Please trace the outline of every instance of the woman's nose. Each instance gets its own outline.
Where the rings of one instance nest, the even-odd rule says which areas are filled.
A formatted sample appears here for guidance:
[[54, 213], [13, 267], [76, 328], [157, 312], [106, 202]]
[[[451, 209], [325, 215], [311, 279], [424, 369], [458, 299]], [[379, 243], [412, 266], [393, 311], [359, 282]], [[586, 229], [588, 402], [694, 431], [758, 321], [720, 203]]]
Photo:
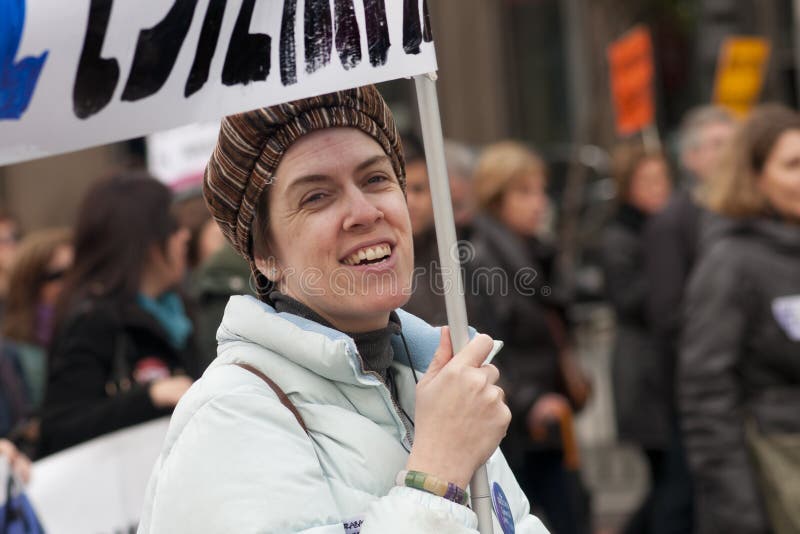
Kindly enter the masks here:
[[373, 225], [378, 221], [383, 218], [384, 214], [363, 192], [358, 191], [349, 195], [348, 212], [345, 218], [343, 226], [345, 230], [360, 227]]

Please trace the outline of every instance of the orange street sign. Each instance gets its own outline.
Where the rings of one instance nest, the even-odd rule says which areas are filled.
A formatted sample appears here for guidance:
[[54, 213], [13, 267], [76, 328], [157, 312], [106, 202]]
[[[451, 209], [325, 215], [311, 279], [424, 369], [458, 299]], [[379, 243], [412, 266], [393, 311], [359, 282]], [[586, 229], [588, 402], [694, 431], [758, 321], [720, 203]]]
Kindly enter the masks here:
[[637, 132], [654, 123], [655, 118], [653, 88], [653, 78], [654, 74], [652, 42], [649, 30], [644, 26], [636, 26], [622, 37], [608, 46], [607, 55], [609, 61], [611, 90], [616, 116], [617, 130], [620, 135], [629, 135]]
[[770, 43], [767, 39], [756, 37], [730, 37], [723, 42], [720, 51], [717, 69], [713, 101], [740, 116], [747, 114], [757, 100], [760, 94], [770, 53]]

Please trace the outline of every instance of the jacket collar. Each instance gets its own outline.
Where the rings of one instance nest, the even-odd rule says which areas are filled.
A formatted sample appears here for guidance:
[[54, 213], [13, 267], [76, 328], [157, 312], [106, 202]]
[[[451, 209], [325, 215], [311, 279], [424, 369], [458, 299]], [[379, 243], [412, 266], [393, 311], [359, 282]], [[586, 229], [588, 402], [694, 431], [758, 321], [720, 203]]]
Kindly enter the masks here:
[[778, 250], [796, 254], [800, 253], [800, 225], [782, 221], [773, 217], [763, 217], [751, 219], [730, 221], [725, 229], [731, 234], [759, 239]]
[[[223, 357], [227, 346], [243, 341], [255, 343], [319, 375], [334, 381], [356, 384], [377, 385], [381, 383], [374, 375], [363, 373], [356, 345], [351, 337], [337, 330], [289, 313], [279, 313], [271, 306], [251, 296], [232, 296], [228, 303], [217, 336], [222, 363], [232, 363]], [[425, 372], [439, 343], [440, 329], [429, 325], [424, 321], [398, 308], [397, 313], [402, 325], [408, 352], [400, 336], [393, 336], [392, 340], [395, 362], [408, 367], [409, 358], [415, 369]], [[491, 358], [495, 355], [503, 344], [497, 340]], [[475, 336], [475, 331], [470, 328], [470, 337]]]
[[[229, 301], [217, 336], [220, 346], [220, 355], [224, 354], [226, 345], [233, 342], [246, 341], [255, 343], [319, 375], [338, 382], [367, 384], [374, 385], [380, 383], [374, 375], [363, 373], [355, 342], [351, 337], [337, 330], [291, 313], [279, 313], [271, 306], [251, 296], [233, 296]], [[398, 311], [415, 368], [425, 371], [438, 344], [438, 330], [402, 311]], [[399, 336], [393, 336], [392, 345], [397, 359], [404, 365], [408, 365], [406, 353]]]

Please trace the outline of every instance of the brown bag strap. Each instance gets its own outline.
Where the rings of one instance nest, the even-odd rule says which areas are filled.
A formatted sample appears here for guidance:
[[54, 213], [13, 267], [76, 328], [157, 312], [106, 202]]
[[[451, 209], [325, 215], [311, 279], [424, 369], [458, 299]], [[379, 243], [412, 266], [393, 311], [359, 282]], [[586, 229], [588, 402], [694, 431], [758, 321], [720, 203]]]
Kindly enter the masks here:
[[264, 381], [275, 393], [280, 401], [294, 416], [307, 435], [308, 434], [308, 430], [302, 417], [296, 407], [291, 401], [283, 390], [272, 380], [262, 372], [251, 365], [244, 363], [236, 363], [236, 365], [254, 374]]

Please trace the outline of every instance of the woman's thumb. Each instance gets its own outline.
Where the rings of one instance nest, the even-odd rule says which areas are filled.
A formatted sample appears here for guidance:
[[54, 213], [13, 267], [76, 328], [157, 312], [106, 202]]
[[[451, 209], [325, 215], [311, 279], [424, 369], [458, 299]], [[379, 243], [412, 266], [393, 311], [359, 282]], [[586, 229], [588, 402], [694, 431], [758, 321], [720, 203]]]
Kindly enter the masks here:
[[440, 338], [440, 342], [426, 373], [426, 375], [432, 376], [439, 372], [453, 357], [452, 341], [451, 340], [449, 327], [443, 326], [441, 329]]

